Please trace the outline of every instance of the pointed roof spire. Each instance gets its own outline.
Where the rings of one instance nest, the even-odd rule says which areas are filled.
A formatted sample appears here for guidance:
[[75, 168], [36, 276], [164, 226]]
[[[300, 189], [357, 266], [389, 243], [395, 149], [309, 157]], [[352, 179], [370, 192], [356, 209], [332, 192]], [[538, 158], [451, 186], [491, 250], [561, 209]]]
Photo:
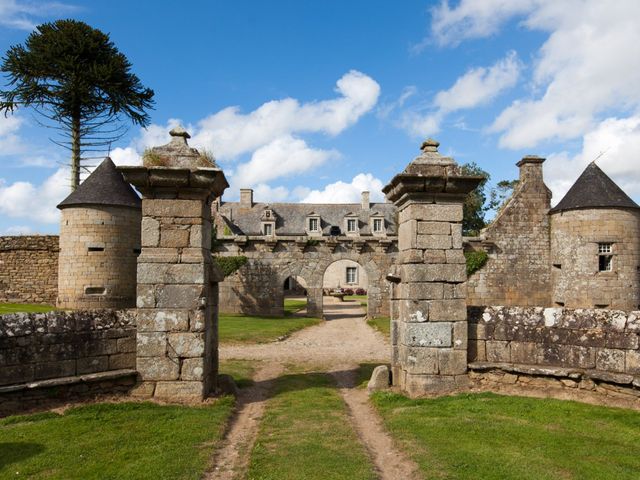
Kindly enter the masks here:
[[551, 213], [569, 210], [585, 208], [632, 208], [636, 209], [640, 208], [621, 188], [598, 167], [595, 162], [591, 162], [562, 199], [555, 207], [551, 209]]
[[60, 209], [76, 206], [91, 205], [105, 205], [120, 206], [141, 209], [141, 200], [133, 189], [124, 179], [110, 158], [106, 157], [98, 167], [79, 185], [77, 189], [73, 192], [56, 207]]

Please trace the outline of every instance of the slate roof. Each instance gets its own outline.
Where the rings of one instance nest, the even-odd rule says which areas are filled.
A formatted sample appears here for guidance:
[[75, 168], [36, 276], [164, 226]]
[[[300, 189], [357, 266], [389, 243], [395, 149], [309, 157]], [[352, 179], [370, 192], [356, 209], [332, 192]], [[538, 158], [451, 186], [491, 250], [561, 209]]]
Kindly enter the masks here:
[[91, 205], [103, 205], [120, 206], [141, 209], [141, 200], [133, 189], [124, 179], [111, 159], [108, 156], [78, 187], [78, 188], [59, 204], [58, 203], [57, 208], [61, 209], [74, 206]]
[[551, 213], [575, 209], [592, 208], [632, 208], [636, 209], [640, 208], [626, 193], [592, 161], [580, 176], [564, 197], [555, 207], [550, 210]]
[[363, 210], [360, 204], [311, 204], [289, 203], [254, 203], [251, 208], [241, 206], [239, 202], [226, 202], [221, 205], [220, 212], [227, 224], [235, 235], [261, 235], [261, 215], [265, 208], [270, 208], [276, 214], [276, 235], [285, 236], [306, 236], [306, 222], [309, 214], [319, 216], [323, 235], [329, 235], [330, 226], [339, 226], [343, 236], [345, 232], [344, 218], [351, 213], [355, 213], [359, 221], [359, 235], [371, 235], [371, 228], [369, 219], [374, 216], [384, 215], [386, 235], [396, 235], [395, 216], [396, 209], [392, 203], [370, 203], [370, 210]]

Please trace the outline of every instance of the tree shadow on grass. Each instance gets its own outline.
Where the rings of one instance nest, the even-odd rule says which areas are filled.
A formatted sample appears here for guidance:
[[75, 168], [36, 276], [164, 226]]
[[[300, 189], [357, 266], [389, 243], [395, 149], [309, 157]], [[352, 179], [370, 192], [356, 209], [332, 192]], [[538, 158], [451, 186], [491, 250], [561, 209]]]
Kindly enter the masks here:
[[0, 442], [0, 471], [10, 465], [24, 461], [31, 457], [39, 454], [45, 451], [44, 445], [36, 443], [24, 442]]

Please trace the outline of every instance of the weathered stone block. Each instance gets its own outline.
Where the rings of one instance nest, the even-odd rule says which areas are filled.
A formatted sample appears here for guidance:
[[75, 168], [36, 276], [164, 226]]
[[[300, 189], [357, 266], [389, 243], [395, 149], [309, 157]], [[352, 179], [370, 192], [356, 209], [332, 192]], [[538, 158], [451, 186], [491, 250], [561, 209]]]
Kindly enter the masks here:
[[466, 259], [462, 249], [454, 249], [446, 251], [446, 263], [457, 264], [466, 264]]
[[401, 300], [397, 300], [399, 307], [399, 317], [401, 321], [413, 323], [420, 323], [428, 321], [429, 317], [429, 301], [424, 301], [403, 299]]
[[451, 376], [431, 375], [415, 375], [407, 373], [402, 388], [410, 397], [415, 397], [430, 393], [443, 393], [455, 391], [456, 387], [455, 377]]
[[416, 265], [413, 264], [409, 265], [402, 265], [399, 267], [400, 273], [400, 277], [403, 282], [464, 282], [466, 279], [466, 267], [462, 264], [434, 264]]
[[137, 274], [138, 282], [145, 284], [159, 283], [168, 284], [199, 284], [205, 282], [205, 264], [201, 263], [167, 264], [155, 263], [138, 263]]
[[105, 356], [88, 357], [82, 358], [77, 359], [77, 368], [76, 370], [77, 374], [81, 374], [90, 373], [100, 372], [109, 370], [109, 357], [105, 355]]
[[175, 229], [162, 226], [161, 231], [160, 246], [163, 247], [181, 248], [185, 247], [189, 247], [189, 230], [183, 229]]
[[437, 264], [442, 264], [446, 263], [446, 255], [444, 250], [436, 250], [428, 249], [423, 251], [422, 262], [404, 262], [407, 263], [416, 263]]
[[453, 324], [453, 349], [467, 350], [468, 340], [468, 329], [466, 321], [460, 321]]
[[35, 380], [54, 378], [72, 376], [76, 374], [76, 360], [61, 360], [63, 361], [58, 361], [36, 364], [34, 375]]
[[448, 300], [433, 300], [429, 302], [429, 321], [446, 321], [450, 322], [459, 321], [463, 321], [467, 319], [467, 311], [466, 302], [461, 299], [452, 299]]
[[439, 374], [438, 353], [439, 348], [413, 347], [401, 346], [399, 349], [400, 361], [406, 371], [413, 374]]
[[122, 353], [122, 354], [109, 355], [109, 370], [129, 369], [133, 369], [136, 365], [136, 353]]
[[196, 309], [207, 301], [204, 295], [205, 285], [162, 285], [157, 287], [157, 291], [156, 295], [158, 308], [181, 309], [181, 308], [190, 309]]
[[468, 362], [479, 361], [486, 361], [486, 348], [485, 341], [481, 340], [470, 340], [468, 344]]
[[450, 323], [407, 323], [402, 325], [403, 335], [403, 344], [407, 346], [424, 347], [450, 347], [452, 344], [452, 328]]
[[168, 333], [168, 349], [170, 354], [174, 353], [179, 357], [199, 357], [204, 355], [205, 349], [205, 341], [203, 333], [193, 333]]
[[189, 311], [183, 310], [138, 310], [137, 332], [158, 332], [181, 331], [187, 331], [189, 328]]
[[366, 389], [370, 392], [380, 391], [388, 389], [390, 382], [390, 373], [389, 369], [386, 365], [382, 365], [375, 368], [369, 381]]
[[136, 349], [136, 336], [129, 336], [131, 337], [117, 338], [117, 349], [118, 353], [135, 353]]
[[204, 216], [204, 205], [202, 201], [198, 200], [183, 200], [175, 199], [171, 200], [165, 199], [153, 199], [143, 198], [142, 203], [142, 208], [145, 216], [162, 217], [200, 217]]
[[511, 361], [514, 363], [533, 364], [537, 363], [536, 362], [537, 351], [535, 342], [527, 342], [511, 341]]
[[616, 372], [625, 372], [625, 352], [621, 350], [607, 349], [598, 349], [596, 353], [596, 368], [600, 370]]
[[137, 297], [136, 302], [137, 308], [151, 308], [155, 307], [155, 289], [154, 285], [144, 285], [138, 282], [137, 289]]
[[160, 222], [150, 217], [146, 216], [142, 219], [141, 226], [141, 245], [144, 247], [156, 247], [159, 245], [160, 235]]
[[420, 235], [450, 235], [451, 231], [450, 222], [439, 222], [423, 221], [419, 221], [417, 225], [417, 233]]
[[440, 371], [440, 375], [460, 375], [466, 373], [467, 369], [467, 351], [465, 350], [439, 349], [438, 354], [438, 358]]
[[437, 249], [446, 250], [452, 248], [452, 237], [449, 235], [417, 235], [416, 247], [419, 249]]
[[137, 357], [136, 368], [143, 380], [147, 381], [170, 380], [177, 380], [179, 377], [179, 360], [165, 357]]
[[203, 225], [193, 225], [190, 229], [190, 247], [203, 247]]
[[511, 357], [510, 344], [506, 341], [502, 341], [488, 340], [486, 343], [486, 357], [488, 362], [511, 362]]
[[409, 220], [425, 220], [439, 222], [461, 222], [463, 218], [463, 209], [462, 204], [412, 204], [403, 209], [399, 213], [399, 222], [402, 223]]
[[164, 357], [167, 351], [167, 334], [164, 332], [146, 332], [140, 331], [137, 335], [137, 355], [140, 357], [152, 357], [157, 356]]
[[640, 351], [626, 351], [625, 354], [625, 372], [632, 374], [640, 374]]
[[203, 383], [199, 381], [173, 381], [171, 382], [159, 381], [156, 385], [154, 397], [160, 399], [183, 399], [187, 400], [192, 399], [202, 399], [206, 394]]
[[180, 380], [201, 381], [204, 379], [204, 358], [187, 358], [182, 361]]

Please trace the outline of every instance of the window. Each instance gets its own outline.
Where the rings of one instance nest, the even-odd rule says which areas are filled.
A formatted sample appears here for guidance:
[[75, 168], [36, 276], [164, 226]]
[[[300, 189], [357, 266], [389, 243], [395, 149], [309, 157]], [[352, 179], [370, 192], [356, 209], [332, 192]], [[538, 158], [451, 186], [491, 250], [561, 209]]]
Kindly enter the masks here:
[[347, 232], [356, 232], [356, 220], [354, 219], [348, 219], [347, 222]]
[[378, 233], [382, 232], [382, 219], [374, 219], [373, 222], [373, 231], [374, 233]]
[[309, 231], [311, 231], [315, 232], [319, 230], [318, 225], [318, 219], [316, 218], [310, 218], [309, 221]]
[[598, 257], [599, 263], [598, 270], [601, 272], [611, 272], [613, 269], [613, 243], [598, 243]]
[[265, 236], [268, 236], [272, 235], [272, 224], [268, 224], [268, 223], [263, 225], [263, 231]]
[[357, 283], [357, 267], [347, 267], [346, 270], [346, 283], [349, 284], [353, 284]]

